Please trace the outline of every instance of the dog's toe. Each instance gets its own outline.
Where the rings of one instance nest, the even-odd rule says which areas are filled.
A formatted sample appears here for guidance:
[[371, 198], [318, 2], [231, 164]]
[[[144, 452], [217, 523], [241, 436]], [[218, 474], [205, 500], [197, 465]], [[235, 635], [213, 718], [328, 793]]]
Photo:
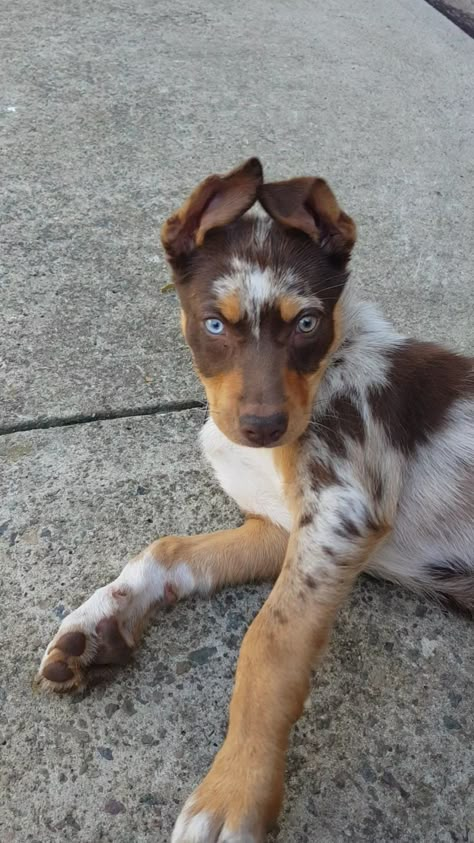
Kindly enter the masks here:
[[71, 613], [66, 619], [46, 651], [35, 680], [36, 684], [45, 690], [59, 693], [74, 692], [111, 676], [113, 668], [129, 661], [132, 651], [131, 642], [125, 640], [119, 619], [114, 616], [106, 616], [98, 619], [93, 615]]

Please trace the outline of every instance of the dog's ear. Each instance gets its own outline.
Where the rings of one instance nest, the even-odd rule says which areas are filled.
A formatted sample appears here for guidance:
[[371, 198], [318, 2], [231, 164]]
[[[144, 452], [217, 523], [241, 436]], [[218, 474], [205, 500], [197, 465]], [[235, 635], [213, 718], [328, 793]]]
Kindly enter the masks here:
[[333, 192], [322, 178], [302, 177], [280, 182], [264, 184], [258, 189], [258, 199], [269, 215], [284, 226], [301, 230], [318, 242], [325, 253], [347, 261], [356, 239], [356, 224], [339, 206]]
[[206, 233], [212, 229], [226, 225], [245, 213], [256, 201], [258, 187], [262, 184], [263, 178], [262, 166], [257, 158], [251, 158], [243, 164], [225, 175], [211, 175], [198, 186], [180, 209], [164, 223], [161, 232], [161, 239], [168, 259], [172, 261], [191, 252], [202, 244]]

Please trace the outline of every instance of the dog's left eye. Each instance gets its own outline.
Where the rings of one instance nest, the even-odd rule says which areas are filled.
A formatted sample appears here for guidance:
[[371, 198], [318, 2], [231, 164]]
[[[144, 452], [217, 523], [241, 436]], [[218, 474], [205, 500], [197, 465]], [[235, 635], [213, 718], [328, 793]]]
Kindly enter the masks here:
[[297, 332], [308, 334], [313, 332], [317, 326], [318, 320], [315, 316], [309, 314], [300, 318], [297, 324]]
[[206, 329], [210, 334], [214, 335], [218, 335], [223, 333], [224, 329], [224, 325], [222, 321], [216, 318], [209, 318], [205, 320], [205, 325]]

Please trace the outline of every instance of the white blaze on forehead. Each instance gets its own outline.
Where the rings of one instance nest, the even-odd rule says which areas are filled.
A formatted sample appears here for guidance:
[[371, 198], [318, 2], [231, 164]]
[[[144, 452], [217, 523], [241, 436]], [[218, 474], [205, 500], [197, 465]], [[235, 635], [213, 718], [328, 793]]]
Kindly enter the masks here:
[[247, 262], [236, 256], [232, 261], [232, 269], [229, 274], [217, 280], [214, 285], [214, 290], [218, 301], [232, 295], [238, 296], [241, 306], [241, 312], [249, 318], [255, 333], [258, 334], [262, 311], [266, 308], [275, 304], [281, 298], [294, 301], [301, 309], [308, 307], [322, 307], [320, 300], [315, 297], [308, 297], [301, 295], [295, 290], [296, 279], [290, 269], [277, 274], [271, 267], [261, 268], [254, 264]]

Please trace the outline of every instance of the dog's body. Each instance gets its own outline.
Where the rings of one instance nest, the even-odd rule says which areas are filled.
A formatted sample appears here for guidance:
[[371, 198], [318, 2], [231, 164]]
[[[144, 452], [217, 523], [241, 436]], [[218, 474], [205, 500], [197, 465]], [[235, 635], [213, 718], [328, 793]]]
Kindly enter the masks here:
[[[103, 665], [124, 661], [137, 642], [149, 612], [161, 600], [173, 601], [197, 590], [205, 594], [223, 585], [257, 579], [277, 579], [273, 592], [246, 635], [240, 656], [227, 738], [208, 776], [184, 808], [173, 833], [173, 843], [258, 843], [277, 814], [281, 800], [285, 751], [291, 725], [301, 712], [312, 666], [325, 648], [336, 611], [362, 569], [452, 603], [469, 612], [474, 612], [474, 368], [470, 360], [432, 345], [400, 337], [371, 306], [353, 300], [346, 269], [356, 230], [321, 179], [299, 179], [263, 186], [260, 165], [254, 159], [227, 176], [207, 179], [163, 229], [163, 239], [181, 301], [184, 331], [209, 398], [210, 417], [202, 432], [203, 449], [225, 491], [234, 498], [247, 517], [241, 528], [205, 536], [160, 539], [126, 567], [116, 581], [101, 589], [65, 620], [40, 665], [40, 680], [50, 689], [66, 691], [85, 685]], [[243, 216], [258, 195], [268, 217]]]
[[[380, 507], [378, 517], [392, 525], [390, 535], [369, 559], [365, 570], [437, 598], [442, 602], [464, 609], [474, 609], [474, 413], [474, 366], [467, 360], [432, 344], [421, 343], [399, 336], [372, 306], [352, 300], [349, 288], [341, 300], [345, 313], [345, 353], [337, 349], [320, 386], [308, 438], [299, 456], [298, 476], [303, 477], [306, 461], [309, 474], [316, 457], [331, 473], [340, 474], [359, 462], [363, 473], [370, 473], [374, 509]], [[221, 486], [243, 511], [261, 515], [291, 532], [293, 516], [273, 449], [252, 449], [229, 442], [210, 417], [202, 431], [202, 448]], [[380, 423], [387, 391], [395, 403], [387, 417], [388, 430]], [[414, 438], [413, 449], [399, 448], [401, 436], [407, 443]], [[348, 508], [357, 511], [355, 499]], [[378, 412], [376, 395], [382, 404]], [[458, 380], [458, 396], [453, 391]]]

